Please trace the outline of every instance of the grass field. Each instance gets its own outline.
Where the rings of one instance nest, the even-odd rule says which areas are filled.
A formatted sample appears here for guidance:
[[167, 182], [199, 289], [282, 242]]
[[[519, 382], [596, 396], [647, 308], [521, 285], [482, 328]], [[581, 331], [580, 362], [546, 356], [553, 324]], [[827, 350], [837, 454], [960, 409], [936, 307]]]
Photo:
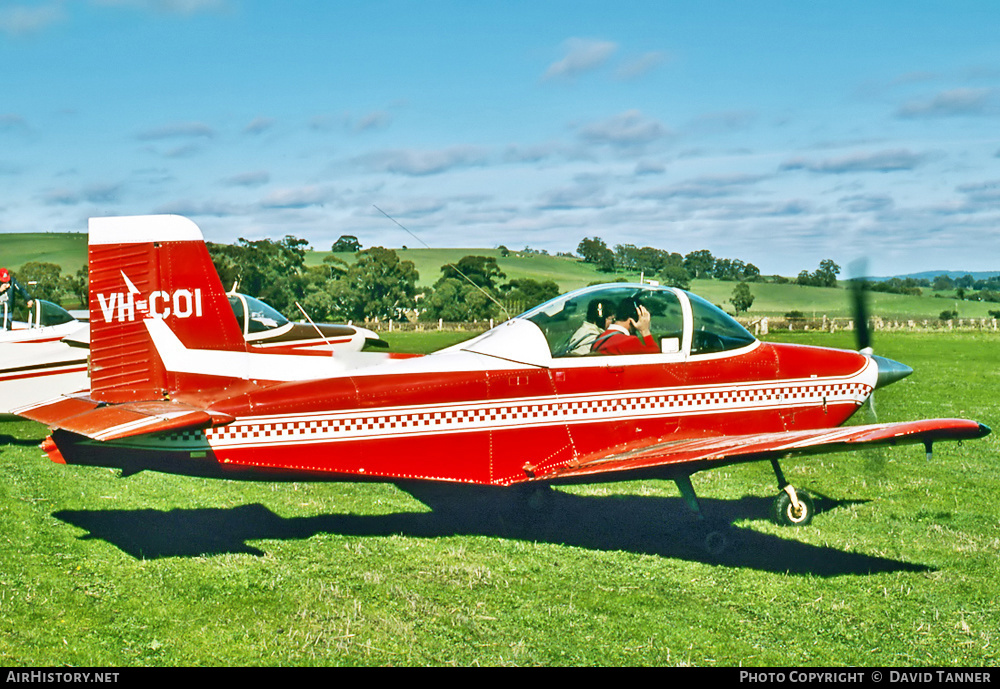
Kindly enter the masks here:
[[[721, 556], [710, 557], [685, 536], [693, 524], [673, 483], [650, 481], [558, 490], [550, 510], [511, 522], [474, 507], [437, 514], [392, 485], [345, 483], [235, 483], [142, 473], [123, 479], [110, 470], [51, 464], [36, 447], [45, 430], [32, 422], [0, 423], [4, 442], [0, 457], [0, 661], [5, 665], [634, 665], [993, 666], [1000, 660], [1000, 594], [997, 435], [961, 445], [939, 443], [931, 463], [917, 447], [786, 461], [788, 480], [819, 495], [820, 512], [810, 528], [784, 529], [766, 519], [776, 488], [769, 466], [752, 464], [698, 474], [693, 478], [708, 514], [733, 523], [738, 542]], [[998, 336], [963, 334], [886, 334], [876, 344], [879, 353], [911, 364], [917, 372], [877, 395], [879, 421], [933, 416], [967, 416], [1000, 428]], [[457, 335], [393, 333], [394, 348], [419, 349], [450, 344]], [[850, 347], [843, 334], [789, 334], [785, 340]]]
[[84, 233], [2, 233], [0, 237], [2, 241], [0, 252], [0, 265], [15, 269], [30, 261], [48, 262], [61, 266], [63, 274], [73, 274], [87, 263], [87, 247], [88, 235]]

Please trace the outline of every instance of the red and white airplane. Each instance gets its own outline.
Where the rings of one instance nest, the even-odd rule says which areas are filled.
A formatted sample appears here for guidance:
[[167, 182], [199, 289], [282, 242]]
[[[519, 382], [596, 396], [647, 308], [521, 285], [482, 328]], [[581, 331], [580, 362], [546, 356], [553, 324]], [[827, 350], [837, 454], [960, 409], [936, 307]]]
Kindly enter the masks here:
[[[53, 431], [41, 446], [55, 462], [233, 478], [444, 482], [498, 486], [540, 486], [640, 479], [673, 479], [690, 506], [700, 513], [690, 478], [696, 472], [738, 462], [771, 461], [780, 487], [774, 514], [782, 524], [805, 524], [814, 516], [811, 499], [785, 482], [778, 461], [789, 456], [851, 450], [872, 445], [921, 444], [983, 437], [990, 429], [972, 420], [940, 419], [841, 427], [875, 390], [911, 373], [903, 364], [866, 353], [758, 341], [732, 318], [699, 297], [677, 289], [620, 284], [590, 287], [558, 297], [459, 345], [417, 358], [362, 352], [320, 358], [256, 353], [249, 348], [222, 293], [197, 225], [177, 215], [91, 219], [89, 238], [92, 372], [90, 392], [19, 409], [18, 414], [47, 424]], [[569, 343], [596, 299], [640, 301], [648, 311], [659, 353], [574, 356]]]

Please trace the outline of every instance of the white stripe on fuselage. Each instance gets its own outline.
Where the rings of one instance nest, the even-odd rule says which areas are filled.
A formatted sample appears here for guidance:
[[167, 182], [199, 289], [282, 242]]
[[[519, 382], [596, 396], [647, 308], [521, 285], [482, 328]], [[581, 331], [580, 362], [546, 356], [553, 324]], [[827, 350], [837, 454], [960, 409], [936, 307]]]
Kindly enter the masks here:
[[192, 349], [185, 346], [162, 319], [146, 318], [144, 323], [165, 368], [170, 372], [218, 376], [246, 380], [281, 382], [302, 381], [350, 376], [377, 375], [401, 372], [447, 372], [456, 370], [455, 361], [462, 361], [461, 370], [522, 370], [526, 365], [513, 361], [505, 361], [484, 355], [456, 352], [444, 356], [436, 355], [393, 360], [388, 352], [330, 352], [330, 356], [275, 354], [262, 352], [244, 352]]
[[[342, 352], [330, 357], [193, 349], [187, 348], [170, 329], [163, 319], [147, 318], [144, 323], [165, 368], [174, 373], [202, 374], [240, 379], [282, 382], [338, 377], [359, 366], [358, 360]], [[376, 365], [388, 360], [386, 355], [364, 353], [363, 365]]]
[[157, 447], [181, 450], [211, 447], [215, 450], [397, 438], [472, 432], [490, 432], [540, 426], [566, 425], [763, 411], [824, 405], [861, 405], [871, 392], [875, 376], [874, 366], [869, 364], [852, 376], [801, 379], [742, 384], [665, 388], [559, 396], [551, 396], [441, 404], [399, 406], [326, 412], [246, 417], [224, 426], [120, 441], [132, 447]]
[[[862, 404], [874, 388], [878, 368], [867, 358], [863, 367], [851, 375], [636, 390], [605, 391], [567, 396], [547, 396], [359, 409], [324, 412], [245, 417], [224, 426], [116, 441], [129, 446], [168, 446], [172, 449], [229, 449], [504, 430], [529, 427], [763, 411], [824, 405]], [[198, 373], [255, 380], [290, 381], [383, 374], [422, 373], [524, 369], [525, 364], [454, 348], [416, 359], [391, 360], [383, 353], [352, 353], [326, 357], [267, 354], [187, 349], [161, 319], [148, 319], [144, 321], [167, 371], [183, 373]], [[606, 357], [593, 360], [595, 366], [625, 358]]]

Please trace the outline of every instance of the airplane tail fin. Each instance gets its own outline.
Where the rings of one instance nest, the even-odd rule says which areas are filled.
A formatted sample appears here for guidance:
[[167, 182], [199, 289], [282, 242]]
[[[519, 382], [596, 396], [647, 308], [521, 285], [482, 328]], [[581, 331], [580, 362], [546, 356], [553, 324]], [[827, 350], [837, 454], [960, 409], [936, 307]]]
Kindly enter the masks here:
[[167, 371], [157, 354], [143, 321], [149, 318], [162, 319], [184, 345], [191, 348], [236, 351], [246, 351], [245, 343], [221, 282], [205, 245], [201, 231], [194, 222], [179, 216], [164, 215], [102, 218], [91, 218], [89, 225], [89, 259], [91, 351], [91, 398], [101, 402], [127, 402], [163, 400], [179, 386], [175, 376]]

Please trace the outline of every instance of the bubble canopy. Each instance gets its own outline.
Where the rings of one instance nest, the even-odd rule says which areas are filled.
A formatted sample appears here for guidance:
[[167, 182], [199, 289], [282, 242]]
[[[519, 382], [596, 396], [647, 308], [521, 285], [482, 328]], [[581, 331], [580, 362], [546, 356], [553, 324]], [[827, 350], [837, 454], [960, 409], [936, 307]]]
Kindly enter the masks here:
[[754, 345], [757, 341], [741, 324], [716, 306], [696, 295], [674, 288], [637, 284], [615, 283], [587, 287], [555, 298], [519, 315], [517, 319], [530, 321], [540, 329], [554, 358], [592, 355], [585, 337], [587, 332], [602, 332], [606, 323], [640, 304], [650, 312], [650, 330], [662, 353], [681, 357], [729, 352]]

